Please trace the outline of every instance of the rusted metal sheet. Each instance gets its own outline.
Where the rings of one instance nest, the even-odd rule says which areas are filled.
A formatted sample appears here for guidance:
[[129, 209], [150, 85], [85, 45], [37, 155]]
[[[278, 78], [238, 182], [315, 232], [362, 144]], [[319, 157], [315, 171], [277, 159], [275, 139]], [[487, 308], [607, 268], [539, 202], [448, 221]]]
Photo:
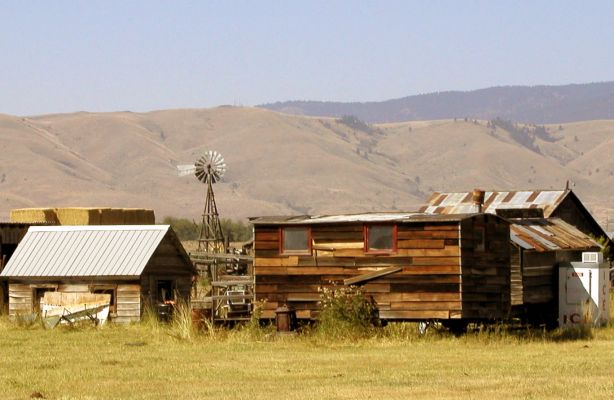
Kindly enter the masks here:
[[587, 235], [571, 225], [558, 218], [540, 218], [536, 219], [527, 219], [511, 220], [510, 233], [512, 242], [523, 248], [528, 250], [545, 251], [568, 250], [581, 250], [595, 248], [600, 248], [599, 244]]
[[255, 225], [302, 225], [325, 224], [352, 223], [360, 222], [369, 223], [416, 222], [457, 222], [475, 215], [475, 213], [447, 215], [449, 214], [432, 214], [416, 212], [412, 213], [384, 212], [379, 213], [347, 214], [309, 216], [305, 215], [297, 216], [284, 216], [254, 217], [250, 218], [250, 222]]
[[[510, 191], [486, 192], [483, 208], [483, 212], [488, 213], [495, 213], [496, 209], [501, 208], [543, 208], [545, 217], [548, 217], [570, 192], [565, 190], [539, 190], [537, 191]], [[421, 212], [436, 214], [460, 214], [473, 213], [477, 212], [477, 207], [472, 201], [471, 192], [449, 192], [447, 193], [438, 193], [430, 198], [427, 205], [420, 209]]]

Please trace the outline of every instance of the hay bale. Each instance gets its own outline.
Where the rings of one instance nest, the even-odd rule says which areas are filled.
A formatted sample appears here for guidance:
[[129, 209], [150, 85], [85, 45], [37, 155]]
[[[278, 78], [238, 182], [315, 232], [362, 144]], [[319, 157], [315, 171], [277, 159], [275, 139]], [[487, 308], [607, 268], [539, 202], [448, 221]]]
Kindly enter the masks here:
[[151, 209], [143, 209], [142, 211], [141, 218], [141, 222], [139, 223], [146, 225], [151, 225], [155, 224], [155, 215], [153, 210]]
[[61, 225], [100, 225], [100, 208], [95, 208], [72, 207], [70, 208], [57, 208], [56, 213], [58, 220]]
[[155, 218], [154, 211], [150, 209], [134, 208], [123, 208], [124, 218], [124, 223], [128, 225], [151, 225], [155, 224]]
[[21, 209], [15, 209], [11, 210], [10, 215], [10, 221], [18, 223], [58, 223], [57, 216], [54, 209], [50, 208], [25, 208]]
[[100, 211], [100, 225], [122, 225], [126, 224], [124, 210], [119, 208], [101, 208]]
[[129, 225], [137, 225], [138, 223], [138, 217], [137, 210], [139, 209], [133, 208], [123, 208], [122, 211], [123, 212], [124, 224]]

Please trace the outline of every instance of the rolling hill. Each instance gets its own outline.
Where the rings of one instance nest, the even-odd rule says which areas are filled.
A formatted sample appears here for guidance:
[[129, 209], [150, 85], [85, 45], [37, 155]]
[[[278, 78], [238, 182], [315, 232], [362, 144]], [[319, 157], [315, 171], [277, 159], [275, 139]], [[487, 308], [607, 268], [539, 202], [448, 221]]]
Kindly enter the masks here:
[[[192, 162], [206, 149], [218, 149], [225, 157], [229, 168], [223, 181], [215, 186], [221, 216], [236, 218], [258, 215], [353, 212], [380, 210], [414, 210], [434, 190], [469, 190], [475, 187], [502, 189], [563, 188], [567, 179], [575, 183], [574, 189], [604, 225], [609, 215], [614, 220], [614, 161], [609, 154], [614, 147], [614, 120], [605, 120], [546, 125], [546, 133], [537, 135], [533, 126], [519, 126], [514, 130], [482, 120], [454, 120], [414, 121], [370, 126], [362, 123], [323, 117], [292, 116], [258, 108], [219, 107], [211, 109], [164, 110], [147, 113], [81, 113], [27, 117], [0, 115], [0, 219], [8, 219], [9, 209], [18, 207], [91, 206], [143, 207], [155, 208], [158, 220], [167, 215], [199, 219], [205, 188], [192, 177], [177, 177], [174, 165]], [[518, 140], [523, 128], [528, 140]]]
[[339, 117], [345, 115], [353, 115], [365, 121], [373, 123], [384, 123], [414, 120], [425, 120], [463, 118], [490, 120], [499, 117], [504, 119], [534, 124], [557, 123], [602, 119], [614, 119], [614, 81], [600, 83], [576, 84], [556, 86], [517, 86], [495, 87], [471, 91], [450, 91], [418, 95], [378, 102], [345, 103], [341, 102], [301, 101], [287, 101], [261, 105], [260, 107], [289, 114], [318, 116]]

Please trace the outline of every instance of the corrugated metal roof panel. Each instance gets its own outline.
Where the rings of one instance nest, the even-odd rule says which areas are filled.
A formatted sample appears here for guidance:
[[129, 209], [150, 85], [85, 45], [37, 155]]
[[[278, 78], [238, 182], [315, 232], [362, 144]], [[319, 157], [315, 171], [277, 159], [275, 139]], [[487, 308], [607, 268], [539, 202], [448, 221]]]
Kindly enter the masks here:
[[391, 212], [389, 213], [378, 213], [348, 214], [317, 216], [302, 216], [256, 217], [250, 218], [250, 222], [256, 225], [304, 225], [361, 222], [367, 223], [388, 222], [433, 222], [458, 221], [475, 215], [475, 213], [459, 214], [455, 214], [451, 215], [447, 214], [410, 213], [401, 213]]
[[[485, 192], [483, 212], [488, 213], [495, 213], [496, 208], [540, 208], [544, 210], [544, 215], [548, 217], [569, 192], [564, 190], [556, 191], [552, 190], [536, 191], [493, 191]], [[421, 209], [426, 213], [443, 214], [460, 214], [475, 213], [477, 210], [476, 206], [472, 203], [471, 192], [450, 192], [446, 193], [441, 193], [437, 196], [432, 196], [427, 205]]]
[[13, 277], [65, 277], [140, 276], [149, 260], [169, 229], [169, 225], [149, 225], [145, 226], [124, 225], [120, 226], [47, 226], [30, 228], [0, 276]]
[[559, 250], [572, 249], [580, 250], [592, 248], [599, 248], [600, 246], [597, 242], [576, 228], [560, 219], [556, 218], [539, 218], [535, 219], [529, 219], [511, 220], [511, 241], [526, 249], [532, 248], [537, 251]]

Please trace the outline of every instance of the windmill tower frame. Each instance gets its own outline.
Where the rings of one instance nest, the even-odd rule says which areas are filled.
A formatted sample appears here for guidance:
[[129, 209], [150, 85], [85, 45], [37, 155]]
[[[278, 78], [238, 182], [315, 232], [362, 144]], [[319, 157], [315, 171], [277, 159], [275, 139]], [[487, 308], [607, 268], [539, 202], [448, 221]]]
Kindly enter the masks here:
[[[212, 177], [210, 173], [205, 174], [206, 184], [206, 191], [205, 202], [198, 241], [198, 252], [215, 253], [221, 253], [225, 252], [225, 238], [222, 229], [212, 184]], [[210, 164], [207, 168], [211, 168]]]
[[198, 240], [198, 252], [207, 253], [223, 253], [226, 251], [225, 240], [214, 195], [213, 185], [221, 180], [226, 170], [226, 165], [224, 159], [220, 153], [211, 150], [206, 152], [192, 165], [181, 165], [177, 166], [180, 175], [188, 175], [193, 174], [201, 182], [205, 184], [205, 198]]

